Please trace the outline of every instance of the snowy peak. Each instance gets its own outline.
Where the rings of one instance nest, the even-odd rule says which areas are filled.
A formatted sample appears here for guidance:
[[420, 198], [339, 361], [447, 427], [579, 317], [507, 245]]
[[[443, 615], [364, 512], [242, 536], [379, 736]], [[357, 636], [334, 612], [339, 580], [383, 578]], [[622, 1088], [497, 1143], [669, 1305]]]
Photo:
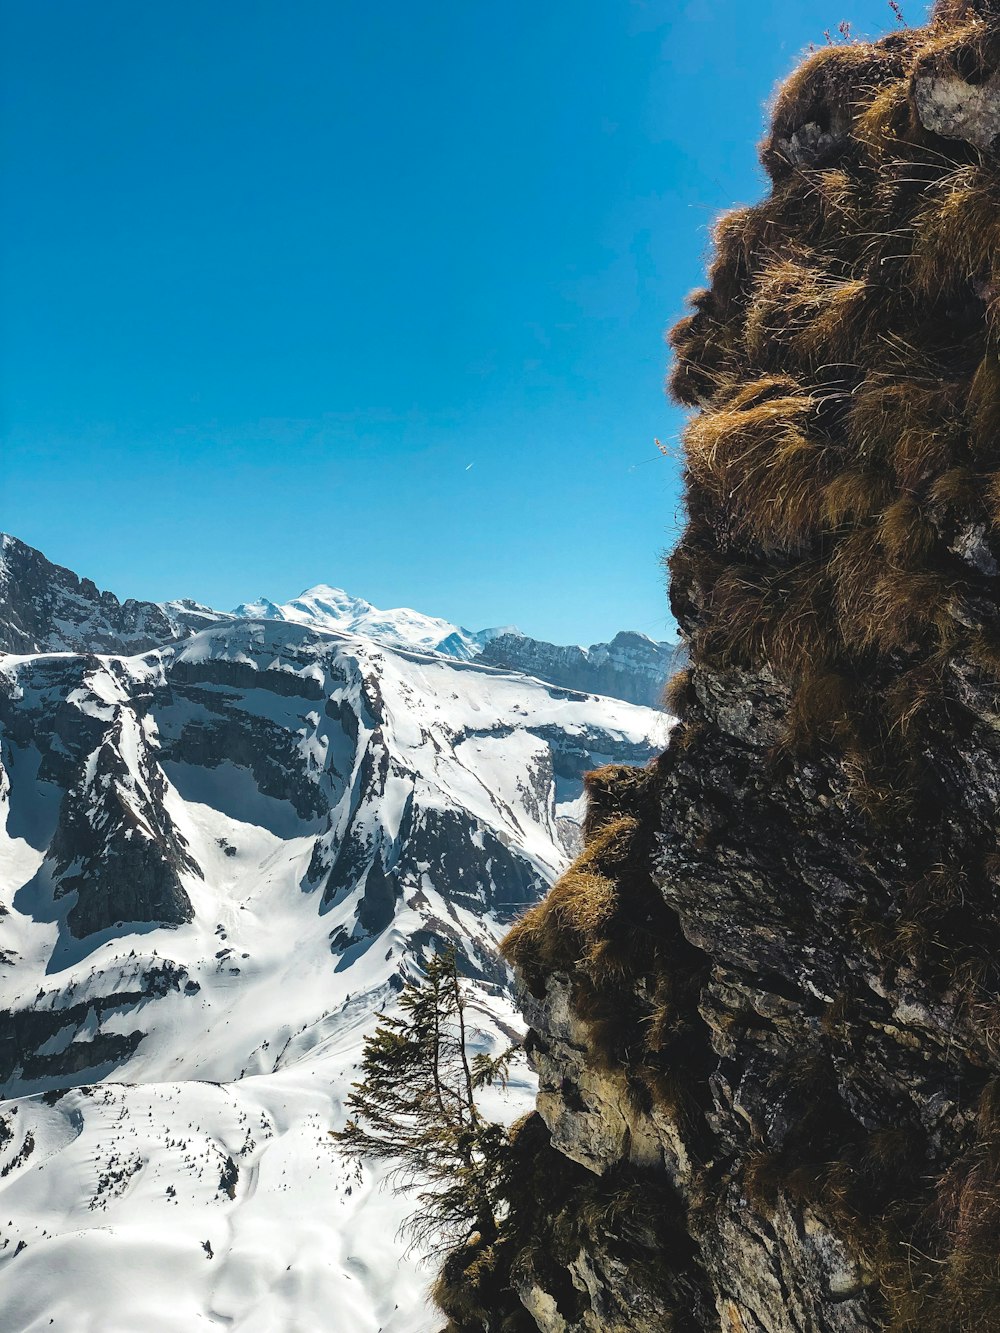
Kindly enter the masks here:
[[19, 654], [64, 652], [129, 655], [184, 641], [211, 627], [256, 620], [302, 625], [318, 631], [357, 635], [388, 647], [432, 652], [457, 661], [477, 660], [502, 669], [527, 674], [560, 687], [658, 707], [666, 679], [680, 663], [676, 644], [659, 643], [633, 632], [619, 633], [611, 642], [585, 648], [555, 645], [532, 639], [511, 626], [472, 631], [447, 620], [404, 607], [384, 610], [339, 588], [320, 583], [281, 605], [265, 596], [241, 604], [231, 612], [221, 612], [187, 597], [159, 603], [130, 599], [123, 602], [111, 592], [99, 590], [93, 582], [49, 561], [43, 554], [8, 534], [0, 534], [0, 652]]
[[261, 596], [253, 601], [241, 603], [233, 610], [232, 615], [237, 618], [281, 620], [286, 619], [281, 607], [265, 597]]
[[461, 660], [470, 660], [479, 655], [485, 645], [499, 635], [519, 636], [519, 632], [514, 626], [473, 632], [440, 618], [429, 616], [409, 608], [381, 610], [364, 599], [352, 596], [342, 589], [320, 584], [306, 590], [292, 601], [279, 605], [265, 597], [238, 606], [232, 614], [245, 618], [277, 620], [307, 625], [313, 628], [360, 634], [392, 647], [407, 647], [436, 652]]
[[365, 599], [354, 597], [342, 589], [320, 584], [305, 591], [290, 602], [285, 610], [285, 619], [296, 619], [301, 616], [311, 621], [323, 618], [339, 623], [339, 627], [343, 628], [361, 618], [385, 614], [394, 615], [398, 613], [381, 613]]

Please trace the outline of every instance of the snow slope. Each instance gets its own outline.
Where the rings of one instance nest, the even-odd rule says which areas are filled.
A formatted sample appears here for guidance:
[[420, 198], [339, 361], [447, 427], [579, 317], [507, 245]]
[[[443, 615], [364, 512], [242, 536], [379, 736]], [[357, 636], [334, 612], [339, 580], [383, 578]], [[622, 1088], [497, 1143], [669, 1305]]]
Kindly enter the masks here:
[[[640, 763], [662, 748], [669, 720], [653, 710], [570, 692], [488, 667], [285, 621], [237, 620], [131, 659], [57, 654], [0, 657], [0, 1218], [0, 1330], [58, 1329], [67, 1333], [207, 1329], [419, 1333], [439, 1326], [423, 1302], [428, 1275], [396, 1233], [407, 1203], [378, 1188], [379, 1173], [349, 1169], [331, 1145], [365, 1035], [430, 950], [452, 941], [460, 950], [484, 1048], [504, 1045], [519, 1025], [494, 945], [511, 917], [540, 894], [568, 860], [581, 810], [582, 772], [607, 758]], [[511, 1119], [531, 1102], [530, 1078], [522, 1068], [501, 1113]]]

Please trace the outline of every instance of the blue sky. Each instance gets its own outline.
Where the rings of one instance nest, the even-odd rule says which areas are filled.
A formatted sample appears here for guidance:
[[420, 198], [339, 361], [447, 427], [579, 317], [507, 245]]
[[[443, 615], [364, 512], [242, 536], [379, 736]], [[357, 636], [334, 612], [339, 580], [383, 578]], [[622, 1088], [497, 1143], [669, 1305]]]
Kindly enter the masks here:
[[[754, 150], [769, 93], [805, 45], [845, 18], [870, 35], [895, 23], [883, 0], [609, 0], [484, 3], [480, 0], [143, 0], [0, 0], [3, 206], [0, 216], [0, 525], [122, 596], [192, 596], [224, 608], [261, 593], [282, 600], [319, 581], [340, 585], [382, 606], [411, 605], [475, 627], [512, 621], [541, 638], [589, 643], [626, 626], [665, 636], [670, 628], [658, 555], [678, 533], [678, 471], [653, 446], [675, 436], [682, 419], [663, 399], [664, 333], [702, 273], [711, 217], [762, 192]], [[903, 5], [910, 22], [920, 22], [926, 6]]]

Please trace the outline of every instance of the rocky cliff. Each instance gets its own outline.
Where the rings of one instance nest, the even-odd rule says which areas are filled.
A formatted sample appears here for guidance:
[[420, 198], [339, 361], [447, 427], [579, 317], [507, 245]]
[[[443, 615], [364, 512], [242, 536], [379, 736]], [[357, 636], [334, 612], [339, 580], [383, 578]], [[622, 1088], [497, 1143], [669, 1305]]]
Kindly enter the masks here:
[[183, 639], [215, 622], [230, 618], [189, 600], [160, 604], [134, 599], [121, 600], [112, 592], [99, 590], [93, 582], [49, 561], [42, 553], [9, 534], [0, 534], [0, 651], [21, 654], [70, 651], [102, 653], [132, 653], [145, 651], [161, 644]]
[[576, 645], [558, 646], [517, 634], [504, 633], [487, 642], [479, 660], [503, 669], [520, 671], [552, 684], [582, 692], [621, 698], [643, 706], [660, 707], [669, 676], [682, 664], [683, 650], [678, 644], [655, 641], [637, 632], [623, 631], [610, 641], [585, 648]]
[[608, 767], [591, 775], [585, 851], [505, 944], [523, 982], [530, 1055], [541, 1080], [536, 1112], [512, 1137], [508, 1219], [495, 1245], [470, 1244], [447, 1259], [437, 1289], [452, 1330], [739, 1333], [948, 1333], [1000, 1329], [1000, 598], [1000, 162], [1000, 4], [938, 4], [930, 24], [870, 43], [835, 44], [810, 56], [779, 93], [762, 158], [772, 184], [767, 199], [718, 223], [710, 282], [674, 333], [673, 393], [696, 412], [686, 432], [688, 528], [672, 560], [672, 608], [690, 643], [691, 665], [670, 690], [683, 719], [664, 755], [644, 771]]

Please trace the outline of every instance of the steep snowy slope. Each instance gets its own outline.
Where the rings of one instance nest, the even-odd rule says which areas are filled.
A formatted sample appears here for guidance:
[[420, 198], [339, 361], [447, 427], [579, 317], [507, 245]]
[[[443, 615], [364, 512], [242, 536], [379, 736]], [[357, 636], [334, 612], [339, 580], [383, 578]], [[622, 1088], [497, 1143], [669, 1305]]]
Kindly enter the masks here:
[[[668, 720], [651, 710], [573, 693], [486, 667], [285, 622], [238, 620], [132, 659], [65, 654], [0, 657], [0, 802], [0, 1096], [0, 1262], [3, 1333], [50, 1325], [67, 1330], [226, 1328], [414, 1332], [435, 1326], [421, 1306], [425, 1278], [394, 1235], [406, 1204], [376, 1189], [374, 1174], [350, 1175], [330, 1145], [364, 1036], [430, 947], [456, 943], [481, 1017], [482, 1043], [497, 1046], [516, 1025], [493, 946], [506, 921], [564, 866], [580, 813], [581, 772], [608, 758], [641, 763], [662, 747]], [[524, 1074], [503, 1114], [514, 1115], [528, 1096]]]
[[510, 626], [473, 632], [439, 618], [431, 617], [408, 608], [381, 610], [363, 599], [353, 597], [344, 590], [317, 584], [286, 604], [279, 605], [265, 598], [239, 605], [232, 614], [242, 617], [276, 619], [328, 630], [358, 633], [394, 647], [409, 647], [439, 652], [463, 660], [468, 660], [478, 655], [486, 644], [499, 635], [519, 636], [519, 631]]

